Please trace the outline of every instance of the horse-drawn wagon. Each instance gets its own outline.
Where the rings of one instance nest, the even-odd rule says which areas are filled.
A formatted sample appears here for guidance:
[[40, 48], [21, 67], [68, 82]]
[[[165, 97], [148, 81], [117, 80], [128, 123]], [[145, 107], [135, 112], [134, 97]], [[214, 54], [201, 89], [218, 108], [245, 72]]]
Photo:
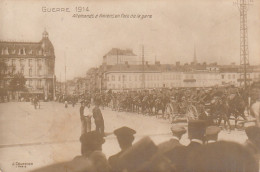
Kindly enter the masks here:
[[187, 121], [193, 119], [198, 119], [199, 114], [194, 102], [189, 99], [184, 99], [180, 102], [178, 102], [173, 96], [170, 100], [170, 101], [167, 105], [166, 103], [165, 111], [165, 115], [164, 113], [165, 118], [169, 120], [173, 123], [181, 121]]

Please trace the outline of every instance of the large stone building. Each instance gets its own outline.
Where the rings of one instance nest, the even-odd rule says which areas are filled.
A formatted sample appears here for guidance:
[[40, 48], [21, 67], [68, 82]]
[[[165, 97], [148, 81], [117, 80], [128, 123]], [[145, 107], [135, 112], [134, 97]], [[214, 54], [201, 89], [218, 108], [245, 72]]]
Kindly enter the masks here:
[[103, 63], [106, 63], [108, 65], [112, 65], [123, 64], [127, 63], [131, 65], [135, 65], [141, 62], [139, 61], [138, 60], [138, 56], [134, 54], [132, 50], [130, 49], [126, 49], [124, 50], [116, 48], [112, 48], [107, 54], [103, 56]]
[[1, 87], [8, 87], [9, 83], [15, 73], [22, 73], [26, 79], [26, 83], [27, 93], [22, 94], [37, 94], [45, 98], [49, 99], [54, 97], [55, 93], [55, 77], [54, 73], [55, 67], [55, 56], [54, 49], [53, 45], [49, 39], [48, 33], [45, 30], [42, 35], [42, 39], [38, 42], [24, 42], [2, 41], [0, 43], [0, 60], [5, 63], [7, 67], [5, 71], [4, 70], [5, 75], [0, 84]]

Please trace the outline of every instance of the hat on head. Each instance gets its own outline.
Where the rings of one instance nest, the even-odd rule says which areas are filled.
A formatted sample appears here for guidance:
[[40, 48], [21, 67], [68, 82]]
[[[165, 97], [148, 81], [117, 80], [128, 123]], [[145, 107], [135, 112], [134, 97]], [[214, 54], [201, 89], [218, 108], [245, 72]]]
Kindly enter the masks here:
[[188, 135], [190, 139], [194, 138], [196, 139], [200, 139], [204, 137], [205, 135], [206, 126], [206, 122], [202, 120], [190, 120], [188, 123]]
[[258, 135], [260, 135], [260, 127], [254, 126], [250, 126], [245, 129], [246, 134], [249, 139], [253, 139]]
[[221, 128], [216, 126], [210, 126], [206, 128], [206, 133], [205, 134], [206, 136], [210, 136], [217, 135], [221, 130]]
[[89, 132], [82, 134], [80, 138], [80, 142], [83, 144], [103, 144], [105, 141], [103, 137], [99, 132], [95, 131], [90, 131], [92, 132]]
[[182, 135], [186, 133], [186, 129], [182, 126], [175, 125], [171, 127], [171, 130], [173, 134]]
[[114, 134], [118, 137], [123, 136], [127, 136], [136, 134], [136, 131], [128, 127], [124, 126], [124, 127], [119, 128], [115, 130], [114, 129]]

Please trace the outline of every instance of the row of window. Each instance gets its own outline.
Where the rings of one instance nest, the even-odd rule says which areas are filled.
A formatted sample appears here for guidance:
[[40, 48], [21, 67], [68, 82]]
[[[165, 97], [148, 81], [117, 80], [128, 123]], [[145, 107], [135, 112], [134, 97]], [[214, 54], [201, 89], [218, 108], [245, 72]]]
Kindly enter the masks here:
[[[143, 75], [141, 74], [139, 75], [133, 75], [135, 76], [127, 75], [115, 75], [107, 76], [107, 81], [142, 81]], [[146, 81], [161, 80], [180, 80], [182, 79], [181, 75], [177, 74], [166, 74], [166, 75], [159, 76], [161, 75], [146, 75], [144, 76]], [[219, 75], [202, 75], [186, 74], [184, 75], [185, 79], [204, 79], [202, 80], [211, 79], [219, 79]], [[225, 77], [228, 79], [237, 79], [237, 75], [235, 74], [230, 74], [224, 75], [226, 74], [221, 74], [221, 79], [225, 79]], [[253, 76], [253, 78], [260, 78], [260, 73], [255, 73], [251, 76]]]
[[169, 75], [162, 76], [162, 79], [160, 75], [145, 75], [139, 74], [141, 75], [130, 76], [132, 75], [127, 76], [129, 75], [122, 75], [114, 76], [116, 75], [107, 76], [107, 81], [142, 81], [144, 76], [144, 78], [145, 80], [150, 81], [156, 80], [167, 79], [180, 80], [181, 78], [181, 76], [179, 75], [171, 75], [171, 77], [167, 76]]
[[[165, 83], [145, 83], [145, 88], [150, 88], [167, 87], [167, 88], [174, 87], [191, 86], [191, 87], [193, 86], [211, 86], [216, 85], [216, 83], [208, 81], [199, 81], [195, 83], [197, 84], [196, 85], [192, 82], [187, 82], [183, 83], [179, 82]], [[138, 88], [142, 88], [142, 83], [138, 83], [120, 84], [113, 84], [110, 83], [106, 86], [108, 86], [108, 89], [127, 89]]]
[[[16, 59], [12, 59], [10, 60], [11, 62], [11, 66], [15, 66], [18, 61], [19, 61], [19, 65], [22, 67], [23, 66], [25, 66], [25, 61], [26, 63], [27, 59], [18, 59], [20, 60]], [[36, 59], [36, 61], [32, 61], [34, 60], [32, 59], [28, 59], [28, 66], [32, 66], [34, 62], [36, 62], [37, 66], [40, 67], [41, 67], [44, 61], [43, 59]], [[1, 60], [4, 62], [8, 65], [8, 61], [6, 58], [5, 60]]]
[[[12, 68], [8, 71], [7, 71], [4, 73], [13, 75], [16, 73], [16, 69], [14, 67]], [[33, 72], [32, 68], [29, 68], [28, 71], [29, 76], [32, 77], [33, 76]], [[38, 67], [36, 75], [41, 76], [42, 74], [42, 70], [39, 68]], [[24, 75], [25, 75], [23, 66], [19, 71], [21, 73]]]
[[31, 55], [35, 52], [34, 51], [38, 54], [36, 55], [43, 55], [43, 51], [41, 50], [39, 50], [35, 51], [37, 50], [32, 50], [26, 51], [26, 50], [25, 48], [21, 48], [17, 50], [16, 49], [12, 49], [10, 52], [8, 49], [8, 47], [4, 48], [2, 48], [1, 51], [1, 55], [5, 55], [16, 54], [16, 51], [18, 55], [28, 55], [26, 54]]
[[41, 80], [35, 80], [29, 79], [26, 81], [26, 85], [30, 86], [28, 87], [32, 87], [36, 86], [36, 88], [43, 88], [43, 81]]
[[[235, 74], [226, 74], [228, 75], [222, 74], [221, 77], [223, 79], [237, 79], [237, 76], [239, 79], [240, 75], [238, 74], [239, 75]], [[250, 74], [251, 78], [260, 78], [260, 73], [253, 73], [255, 74]]]

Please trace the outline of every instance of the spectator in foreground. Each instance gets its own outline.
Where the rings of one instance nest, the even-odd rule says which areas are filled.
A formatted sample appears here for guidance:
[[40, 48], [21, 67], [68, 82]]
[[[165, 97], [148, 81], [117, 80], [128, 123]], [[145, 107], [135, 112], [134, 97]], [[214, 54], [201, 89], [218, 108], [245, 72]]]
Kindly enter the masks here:
[[95, 131], [92, 131], [81, 135], [80, 139], [81, 145], [81, 151], [82, 155], [80, 156], [75, 157], [72, 161], [68, 163], [67, 167], [67, 171], [70, 172], [109, 172], [110, 168], [107, 160], [105, 156], [102, 152], [102, 145], [105, 141], [103, 137], [100, 133]]
[[210, 126], [206, 128], [205, 136], [205, 140], [206, 144], [208, 144], [213, 143], [218, 141], [218, 135], [221, 130], [221, 128], [216, 126]]
[[126, 126], [119, 128], [114, 131], [115, 136], [116, 135], [119, 145], [121, 149], [122, 150], [118, 153], [114, 155], [110, 156], [108, 160], [110, 165], [112, 169], [112, 171], [121, 171], [117, 168], [118, 166], [118, 164], [119, 156], [123, 153], [130, 147], [131, 147], [134, 140], [134, 134], [136, 134], [136, 131], [128, 127], [124, 127]]
[[255, 156], [258, 161], [260, 160], [260, 127], [254, 126], [250, 126], [245, 129], [246, 134], [248, 138], [248, 139], [245, 144], [246, 148]]
[[172, 150], [177, 146], [182, 146], [184, 145], [180, 144], [180, 141], [183, 135], [184, 134], [186, 133], [186, 129], [182, 126], [175, 125], [171, 127], [172, 134], [172, 138], [168, 141], [161, 143], [158, 145], [159, 152], [163, 153], [161, 154], [167, 153], [167, 152]]
[[259, 168], [257, 162], [252, 155], [246, 148], [241, 145], [237, 143], [222, 141], [205, 145], [204, 145], [199, 148], [192, 151], [187, 158], [187, 167], [186, 172], [258, 172]]
[[186, 164], [187, 158], [190, 152], [199, 148], [203, 145], [204, 137], [205, 137], [206, 125], [205, 121], [201, 120], [190, 120], [188, 123], [188, 136], [190, 140], [190, 144], [187, 146], [179, 146], [175, 148], [171, 151], [168, 152], [164, 155], [172, 162], [170, 163], [174, 164], [177, 171], [181, 171], [181, 172], [186, 170]]

